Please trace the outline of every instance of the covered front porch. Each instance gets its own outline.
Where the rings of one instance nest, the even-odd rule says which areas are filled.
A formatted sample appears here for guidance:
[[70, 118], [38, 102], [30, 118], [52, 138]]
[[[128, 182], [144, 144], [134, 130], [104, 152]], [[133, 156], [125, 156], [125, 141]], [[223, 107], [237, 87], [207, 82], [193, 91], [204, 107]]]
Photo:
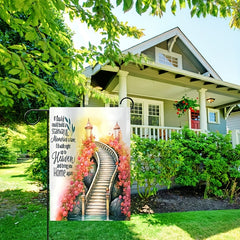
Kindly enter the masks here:
[[[158, 64], [152, 64], [148, 63], [141, 67], [134, 64], [129, 64], [118, 69], [114, 80], [107, 86], [106, 90], [119, 95], [119, 100], [127, 96], [134, 100], [134, 107], [131, 111], [131, 133], [139, 135], [141, 137], [145, 137], [157, 139], [170, 139], [173, 131], [181, 132], [184, 125], [197, 132], [215, 132], [226, 133], [226, 120], [232, 109], [236, 104], [240, 102], [240, 86], [225, 82], [210, 76], [205, 76], [179, 69]], [[178, 118], [177, 112], [174, 108], [175, 101], [179, 101], [184, 96], [196, 99], [199, 106], [196, 112], [188, 111], [182, 116]], [[120, 106], [129, 106], [126, 100]]]
[[[90, 75], [92, 84], [101, 87], [105, 90], [114, 95], [118, 95], [120, 101], [125, 97], [131, 97], [134, 101], [134, 106], [131, 110], [131, 134], [136, 134], [142, 137], [157, 139], [170, 139], [173, 131], [180, 132], [184, 125], [198, 132], [218, 132], [226, 135], [226, 119], [235, 105], [240, 103], [240, 86], [223, 81], [208, 74], [199, 74], [173, 67], [161, 64], [157, 64], [148, 62], [141, 65], [133, 63], [124, 64], [119, 67], [112, 67], [107, 65], [91, 69]], [[188, 111], [179, 118], [176, 110], [174, 106], [175, 101], [179, 101], [184, 96], [193, 99], [197, 99], [198, 108], [196, 112]], [[125, 107], [131, 104], [127, 101], [123, 101], [119, 106]], [[103, 102], [101, 106], [111, 106], [111, 104], [104, 104]]]

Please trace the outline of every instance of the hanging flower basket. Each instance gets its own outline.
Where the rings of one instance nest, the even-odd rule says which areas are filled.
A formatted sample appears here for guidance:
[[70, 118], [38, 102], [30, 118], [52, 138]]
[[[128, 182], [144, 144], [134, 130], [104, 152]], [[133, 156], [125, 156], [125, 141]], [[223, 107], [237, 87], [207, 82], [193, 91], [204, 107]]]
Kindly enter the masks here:
[[173, 103], [174, 108], [178, 111], [177, 112], [178, 117], [181, 117], [186, 111], [190, 109], [190, 110], [194, 111], [198, 110], [195, 108], [199, 106], [197, 103], [197, 99], [199, 98], [194, 99], [188, 98], [190, 97], [183, 96], [181, 100], [179, 101], [175, 101], [174, 105]]

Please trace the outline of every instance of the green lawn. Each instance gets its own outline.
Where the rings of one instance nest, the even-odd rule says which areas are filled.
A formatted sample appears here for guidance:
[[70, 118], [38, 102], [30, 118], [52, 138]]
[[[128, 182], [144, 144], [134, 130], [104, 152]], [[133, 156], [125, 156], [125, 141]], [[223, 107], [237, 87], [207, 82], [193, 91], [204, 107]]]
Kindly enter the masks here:
[[17, 164], [6, 165], [4, 166], [0, 166], [0, 191], [3, 191], [7, 189], [11, 190], [22, 189], [25, 191], [37, 191], [40, 189], [39, 188], [33, 181], [29, 180], [25, 171], [30, 164], [31, 164], [31, 160], [27, 160]]
[[[143, 215], [133, 215], [131, 221], [121, 222], [50, 222], [49, 227], [49, 239], [54, 240], [85, 240], [110, 240], [114, 239], [125, 240], [130, 240], [134, 239], [139, 240], [164, 240], [197, 239], [201, 240], [205, 239], [214, 240], [236, 240], [240, 239], [240, 210], [228, 210], [224, 211], [211, 211], [191, 212]], [[29, 181], [27, 184], [24, 176], [24, 172], [20, 172], [19, 168], [24, 169], [24, 164], [17, 169], [13, 164], [10, 173], [9, 168], [0, 168], [1, 184], [0, 200], [1, 206], [0, 211], [5, 213], [4, 216], [0, 216], [0, 239], [7, 240], [33, 240], [45, 240], [47, 237], [47, 213], [46, 209], [43, 205], [36, 201], [37, 193], [29, 191], [29, 187], [33, 185]], [[8, 190], [8, 187], [15, 186], [11, 176], [20, 175], [17, 179], [21, 179], [22, 184], [18, 185], [21, 190]], [[13, 213], [6, 208], [10, 206], [14, 210]], [[13, 171], [15, 167], [17, 172]]]

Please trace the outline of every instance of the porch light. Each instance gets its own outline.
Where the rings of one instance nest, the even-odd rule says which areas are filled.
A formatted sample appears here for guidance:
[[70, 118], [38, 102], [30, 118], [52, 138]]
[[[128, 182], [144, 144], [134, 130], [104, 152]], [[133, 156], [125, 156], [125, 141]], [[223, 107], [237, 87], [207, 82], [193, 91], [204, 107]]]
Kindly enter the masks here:
[[119, 138], [120, 131], [120, 127], [117, 121], [116, 124], [114, 128], [114, 136], [115, 138]]
[[215, 98], [208, 98], [206, 99], [208, 103], [213, 103], [215, 100]]
[[85, 128], [86, 132], [86, 137], [89, 138], [92, 136], [92, 130], [93, 128], [89, 120], [89, 118], [87, 124]]

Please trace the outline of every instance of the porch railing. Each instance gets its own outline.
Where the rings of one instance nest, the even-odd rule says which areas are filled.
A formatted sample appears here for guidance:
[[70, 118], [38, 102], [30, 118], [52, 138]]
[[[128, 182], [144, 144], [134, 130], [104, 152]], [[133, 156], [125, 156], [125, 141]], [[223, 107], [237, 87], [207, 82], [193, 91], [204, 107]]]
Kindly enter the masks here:
[[158, 140], [160, 139], [165, 140], [171, 139], [172, 132], [182, 133], [182, 128], [172, 127], [153, 126], [139, 125], [131, 125], [131, 137], [133, 134], [137, 135], [142, 138], [146, 138]]
[[[133, 136], [133, 134], [137, 135], [142, 138], [145, 138], [159, 140], [159, 139], [166, 140], [171, 139], [172, 134], [173, 132], [182, 133], [182, 128], [176, 127], [155, 126], [139, 125], [131, 125], [131, 136]], [[200, 133], [201, 131], [201, 129], [193, 129], [196, 133]]]

